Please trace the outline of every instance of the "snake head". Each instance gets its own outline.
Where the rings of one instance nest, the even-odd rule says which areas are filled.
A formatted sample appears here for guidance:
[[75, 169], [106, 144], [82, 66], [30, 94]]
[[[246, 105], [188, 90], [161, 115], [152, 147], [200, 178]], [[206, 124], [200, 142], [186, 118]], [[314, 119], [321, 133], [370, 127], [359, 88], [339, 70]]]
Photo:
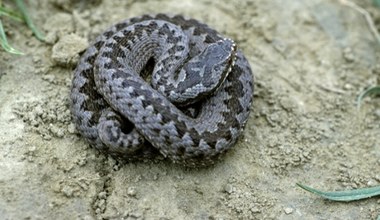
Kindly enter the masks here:
[[[225, 38], [210, 44], [199, 54], [191, 59], [188, 63], [185, 64], [182, 70], [186, 73], [184, 78], [179, 84], [176, 93], [180, 95], [183, 99], [176, 99], [177, 104], [185, 103], [190, 104], [198, 101], [217, 91], [231, 71], [236, 59], [237, 48], [235, 43], [231, 40]], [[179, 88], [185, 88], [182, 90]]]
[[227, 76], [231, 70], [234, 64], [236, 57], [236, 44], [232, 40], [225, 38], [207, 46], [205, 50], [195, 57], [190, 61], [190, 65], [195, 63], [199, 70], [198, 72], [192, 74], [199, 74], [201, 77], [203, 86], [207, 88], [218, 88], [224, 81]]
[[216, 75], [221, 74], [221, 78], [224, 78], [223, 81], [228, 74], [231, 70], [234, 65], [234, 63], [236, 59], [236, 54], [237, 48], [235, 43], [231, 39], [225, 38], [222, 40], [220, 40], [215, 43], [210, 45], [204, 52], [208, 60], [209, 65], [212, 67], [212, 74]]

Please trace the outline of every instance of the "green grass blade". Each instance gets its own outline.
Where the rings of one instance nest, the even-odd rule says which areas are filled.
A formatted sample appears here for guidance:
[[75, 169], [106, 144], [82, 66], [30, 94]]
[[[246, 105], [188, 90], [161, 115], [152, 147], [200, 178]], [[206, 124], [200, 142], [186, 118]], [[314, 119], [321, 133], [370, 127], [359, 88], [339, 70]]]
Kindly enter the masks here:
[[380, 186], [358, 189], [343, 191], [339, 191], [325, 192], [315, 189], [312, 188], [299, 183], [296, 185], [307, 191], [315, 194], [327, 199], [335, 201], [345, 201], [345, 202], [363, 199], [372, 197], [380, 195]]
[[361, 106], [362, 99], [370, 95], [375, 94], [380, 94], [380, 86], [375, 86], [371, 87], [366, 90], [359, 95], [357, 99], [357, 108], [360, 109], [360, 104]]
[[30, 18], [25, 6], [23, 0], [15, 0], [17, 6], [19, 10], [20, 10], [23, 17], [25, 21], [28, 26], [32, 31], [38, 40], [44, 41], [44, 37], [37, 29], [34, 25]]
[[[373, 0], [373, 2], [376, 6], [380, 7], [380, 0]], [[378, 220], [380, 220], [379, 218]]]
[[11, 18], [17, 21], [22, 22], [24, 21], [22, 15], [21, 15], [18, 13], [9, 9], [5, 8], [0, 6], [0, 15], [3, 15]]
[[1, 20], [0, 21], [0, 42], [1, 46], [5, 49], [4, 50], [10, 53], [11, 53], [19, 55], [23, 55], [24, 53], [14, 48], [9, 45], [5, 34]]

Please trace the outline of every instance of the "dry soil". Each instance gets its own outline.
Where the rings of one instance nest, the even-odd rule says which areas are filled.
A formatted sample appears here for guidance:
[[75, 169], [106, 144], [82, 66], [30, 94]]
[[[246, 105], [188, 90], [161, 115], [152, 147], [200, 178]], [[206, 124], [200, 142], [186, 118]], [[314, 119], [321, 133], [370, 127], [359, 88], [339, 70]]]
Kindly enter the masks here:
[[[25, 25], [1, 17], [12, 45], [25, 52], [24, 56], [11, 55], [0, 49], [0, 215], [2, 219], [257, 219], [375, 219], [380, 213], [380, 201], [378, 197], [362, 201], [343, 203], [329, 202], [298, 188], [295, 183], [299, 182], [324, 190], [341, 190], [380, 185], [380, 103], [378, 98], [366, 98], [359, 112], [356, 107], [356, 97], [366, 88], [380, 83], [379, 44], [370, 32], [363, 15], [335, 0], [247, 0], [237, 1], [185, 0], [105, 1], [45, 0], [27, 2], [33, 21], [46, 36], [46, 42], [39, 42]], [[256, 79], [254, 100], [250, 117], [243, 136], [235, 147], [214, 166], [203, 169], [189, 169], [161, 160], [122, 164], [92, 149], [77, 133], [71, 119], [68, 100], [73, 70], [80, 54], [97, 35], [116, 21], [148, 13], [183, 14], [206, 23], [235, 40], [250, 62]], [[374, 7], [369, 0], [355, 2], [369, 11], [376, 21], [380, 21], [380, 9]]]

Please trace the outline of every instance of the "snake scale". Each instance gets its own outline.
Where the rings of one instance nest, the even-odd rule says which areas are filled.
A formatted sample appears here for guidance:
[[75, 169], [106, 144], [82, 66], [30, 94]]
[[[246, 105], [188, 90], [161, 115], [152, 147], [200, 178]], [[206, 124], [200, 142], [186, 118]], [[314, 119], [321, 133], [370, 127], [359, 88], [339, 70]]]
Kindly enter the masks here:
[[158, 152], [174, 162], [193, 167], [211, 165], [221, 155], [235, 144], [245, 125], [249, 115], [253, 92], [253, 75], [248, 61], [232, 40], [223, 37], [216, 31], [194, 19], [189, 19], [179, 15], [171, 16], [164, 14], [156, 14], [132, 18], [116, 24], [97, 37], [94, 42], [81, 57], [74, 73], [71, 95], [71, 109], [77, 130], [94, 147], [118, 159], [132, 160], [150, 157]]

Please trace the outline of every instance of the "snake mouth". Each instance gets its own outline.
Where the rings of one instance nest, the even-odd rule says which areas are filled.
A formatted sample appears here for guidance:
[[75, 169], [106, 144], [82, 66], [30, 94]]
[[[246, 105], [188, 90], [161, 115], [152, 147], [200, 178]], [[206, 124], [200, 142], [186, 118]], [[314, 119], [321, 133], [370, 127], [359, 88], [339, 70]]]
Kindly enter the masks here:
[[228, 42], [230, 43], [226, 45], [229, 46], [229, 49], [225, 52], [229, 53], [229, 57], [227, 58], [229, 67], [227, 71], [227, 74], [231, 72], [232, 70], [232, 68], [235, 64], [237, 57], [237, 46], [235, 42], [231, 39], [228, 38], [224, 38], [223, 40], [224, 42]]

